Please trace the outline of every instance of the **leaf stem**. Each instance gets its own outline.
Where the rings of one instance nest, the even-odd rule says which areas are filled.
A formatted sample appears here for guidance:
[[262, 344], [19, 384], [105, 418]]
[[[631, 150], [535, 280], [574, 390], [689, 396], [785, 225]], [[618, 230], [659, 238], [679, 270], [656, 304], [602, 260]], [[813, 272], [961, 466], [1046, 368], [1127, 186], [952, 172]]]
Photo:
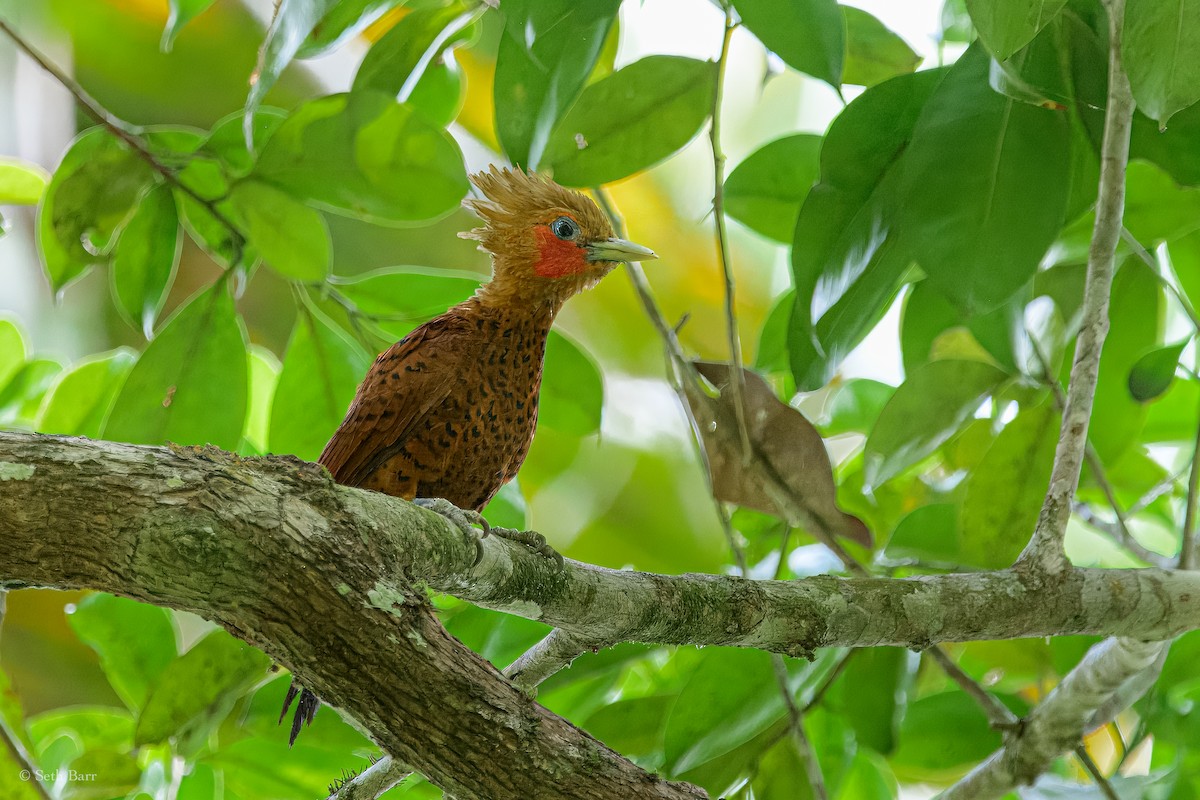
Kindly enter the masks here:
[[726, 158], [721, 147], [721, 115], [724, 84], [732, 35], [737, 26], [731, 7], [725, 6], [724, 31], [717, 69], [711, 112], [710, 135], [714, 177], [713, 216], [717, 253], [722, 269], [725, 293], [724, 309], [726, 318], [728, 346], [731, 358], [730, 388], [743, 452], [743, 462], [748, 463], [753, 455], [747, 426], [744, 393], [743, 363], [735, 300], [735, 283], [724, 209], [724, 174]]
[[68, 91], [85, 113], [119, 139], [161, 176], [166, 182], [175, 187], [202, 206], [213, 218], [230, 232], [232, 238], [233, 256], [231, 260], [231, 270], [240, 264], [246, 238], [238, 228], [217, 206], [215, 202], [201, 195], [181, 180], [178, 175], [152, 152], [147, 144], [138, 134], [136, 127], [112, 114], [77, 82], [31, 45], [9, 25], [4, 18], [0, 16], [0, 29], [13, 41], [15, 45]]

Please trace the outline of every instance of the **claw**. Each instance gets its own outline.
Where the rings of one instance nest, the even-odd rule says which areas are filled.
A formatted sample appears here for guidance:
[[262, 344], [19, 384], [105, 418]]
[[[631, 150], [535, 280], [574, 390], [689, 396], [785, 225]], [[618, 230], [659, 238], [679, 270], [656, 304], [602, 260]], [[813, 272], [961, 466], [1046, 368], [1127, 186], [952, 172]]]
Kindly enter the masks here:
[[476, 548], [476, 556], [472, 566], [478, 565], [482, 559], [483, 553], [482, 539], [490, 534], [492, 528], [477, 511], [460, 508], [444, 498], [415, 498], [414, 504], [432, 511], [445, 518], [459, 528], [463, 535]]
[[560, 572], [565, 566], [565, 558], [550, 546], [543, 535], [535, 531], [530, 530], [526, 531], [506, 528], [494, 527], [490, 529], [490, 533], [525, 546], [544, 557], [554, 560]]

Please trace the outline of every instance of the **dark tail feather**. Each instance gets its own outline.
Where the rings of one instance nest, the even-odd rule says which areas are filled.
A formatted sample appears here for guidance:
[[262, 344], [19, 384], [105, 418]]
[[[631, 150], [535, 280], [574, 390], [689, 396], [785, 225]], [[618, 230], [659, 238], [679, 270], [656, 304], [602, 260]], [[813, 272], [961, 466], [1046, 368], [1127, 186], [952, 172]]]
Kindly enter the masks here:
[[294, 699], [299, 695], [299, 700], [292, 720], [289, 738], [289, 746], [293, 745], [301, 730], [302, 726], [311, 724], [320, 705], [320, 701], [312, 692], [297, 685], [294, 680], [289, 687], [279, 719], [279, 723], [283, 722]]

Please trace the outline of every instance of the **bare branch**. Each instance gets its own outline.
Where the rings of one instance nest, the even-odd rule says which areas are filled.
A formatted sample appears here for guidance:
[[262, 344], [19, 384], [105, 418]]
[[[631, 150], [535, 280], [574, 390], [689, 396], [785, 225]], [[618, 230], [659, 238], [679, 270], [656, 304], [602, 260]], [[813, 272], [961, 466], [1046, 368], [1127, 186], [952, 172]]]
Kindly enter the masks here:
[[1086, 449], [1087, 435], [1096, 389], [1101, 351], [1109, 327], [1108, 306], [1114, 271], [1115, 253], [1121, 230], [1125, 191], [1125, 176], [1134, 103], [1120, 55], [1124, 0], [1110, 0], [1108, 7], [1110, 22], [1109, 53], [1109, 84], [1105, 118], [1096, 216], [1089, 253], [1082, 313], [1082, 326], [1077, 337], [1075, 358], [1071, 371], [1065, 408], [1049, 486], [1033, 537], [1018, 561], [1018, 567], [1054, 575], [1070, 568], [1062, 545]]

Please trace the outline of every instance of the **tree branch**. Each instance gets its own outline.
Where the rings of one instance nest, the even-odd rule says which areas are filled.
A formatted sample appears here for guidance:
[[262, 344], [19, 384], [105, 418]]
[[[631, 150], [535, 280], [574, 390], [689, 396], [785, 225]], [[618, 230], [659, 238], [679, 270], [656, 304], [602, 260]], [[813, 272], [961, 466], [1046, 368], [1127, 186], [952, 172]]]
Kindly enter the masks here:
[[1120, 47], [1125, 0], [1109, 0], [1109, 83], [1100, 159], [1101, 163], [1095, 222], [1089, 253], [1082, 311], [1082, 325], [1077, 337], [1076, 352], [1070, 375], [1066, 403], [1049, 486], [1032, 539], [1018, 561], [1018, 568], [1053, 574], [1070, 569], [1062, 544], [1083, 462], [1098, 376], [1100, 355], [1109, 326], [1108, 307], [1114, 271], [1115, 252], [1121, 231], [1125, 192], [1125, 177], [1134, 104], [1128, 80], [1121, 63]]
[[[291, 458], [245, 459], [213, 449], [145, 447], [3, 432], [0, 436], [0, 573], [4, 585], [95, 588], [201, 614], [272, 655], [322, 698], [353, 716], [393, 758], [409, 764], [452, 796], [498, 798], [700, 798], [701, 790], [650, 775], [543, 707], [443, 630], [414, 575], [466, 576], [453, 567], [472, 560], [464, 536], [440, 516], [386, 496], [337, 486], [323, 469]], [[488, 541], [483, 572], [513, 568], [509, 547]]]

